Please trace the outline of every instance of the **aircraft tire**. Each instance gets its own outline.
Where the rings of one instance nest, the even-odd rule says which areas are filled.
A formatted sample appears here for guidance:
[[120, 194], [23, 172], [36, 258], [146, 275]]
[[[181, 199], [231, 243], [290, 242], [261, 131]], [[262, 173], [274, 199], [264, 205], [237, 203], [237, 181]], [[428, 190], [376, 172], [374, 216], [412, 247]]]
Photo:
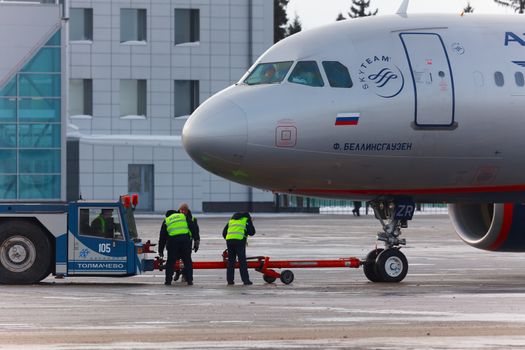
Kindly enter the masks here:
[[263, 275], [263, 279], [265, 282], [270, 284], [275, 282], [276, 280], [276, 278], [271, 276], [265, 275]]
[[294, 278], [294, 275], [292, 271], [290, 270], [285, 270], [281, 272], [281, 276], [280, 278], [281, 282], [287, 285], [293, 282]]
[[372, 282], [381, 282], [381, 278], [377, 275], [376, 270], [376, 262], [377, 256], [385, 249], [379, 248], [379, 249], [375, 249], [369, 252], [367, 256], [366, 257], [365, 262], [363, 265], [363, 271], [368, 280]]
[[51, 244], [45, 233], [38, 226], [26, 221], [15, 220], [6, 222], [0, 225], [0, 284], [33, 284], [38, 282], [48, 276], [51, 271]]
[[376, 260], [375, 266], [375, 270], [378, 276], [381, 280], [381, 282], [396, 283], [400, 282], [406, 277], [408, 270], [408, 262], [404, 254], [397, 248], [392, 248], [385, 250], [379, 254]]

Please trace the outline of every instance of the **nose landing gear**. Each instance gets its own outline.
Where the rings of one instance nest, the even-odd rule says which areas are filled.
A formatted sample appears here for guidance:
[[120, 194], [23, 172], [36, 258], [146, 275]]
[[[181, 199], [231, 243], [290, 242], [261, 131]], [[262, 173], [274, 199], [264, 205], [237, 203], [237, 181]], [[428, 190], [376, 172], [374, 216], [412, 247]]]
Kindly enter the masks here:
[[371, 205], [374, 211], [376, 217], [381, 223], [383, 231], [377, 233], [377, 240], [385, 243], [385, 249], [377, 248], [371, 251], [367, 256], [363, 267], [365, 275], [371, 282], [400, 282], [406, 277], [408, 270], [408, 262], [406, 257], [400, 250], [400, 246], [406, 245], [406, 240], [400, 238], [402, 228], [408, 227], [407, 221], [412, 219], [415, 207], [414, 203], [410, 201], [394, 201], [390, 202], [382, 201], [372, 201]]

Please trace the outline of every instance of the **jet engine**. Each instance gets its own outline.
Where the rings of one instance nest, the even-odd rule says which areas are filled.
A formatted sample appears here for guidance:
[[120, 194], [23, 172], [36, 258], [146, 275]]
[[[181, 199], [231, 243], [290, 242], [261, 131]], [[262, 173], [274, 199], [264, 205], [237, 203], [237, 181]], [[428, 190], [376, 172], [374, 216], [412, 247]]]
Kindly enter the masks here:
[[525, 205], [521, 204], [507, 203], [502, 204], [480, 203], [458, 203], [454, 204], [449, 204], [449, 215], [456, 230], [461, 239], [469, 245], [479, 249], [504, 252], [525, 252]]

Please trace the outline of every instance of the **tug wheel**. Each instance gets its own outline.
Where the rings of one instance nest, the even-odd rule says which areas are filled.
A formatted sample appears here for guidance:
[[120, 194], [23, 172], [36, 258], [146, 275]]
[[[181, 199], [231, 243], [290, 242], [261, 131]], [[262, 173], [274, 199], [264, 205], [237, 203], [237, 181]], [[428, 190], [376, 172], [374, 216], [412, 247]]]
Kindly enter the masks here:
[[270, 284], [275, 282], [276, 280], [276, 278], [271, 276], [265, 275], [263, 275], [263, 279], [265, 282]]
[[36, 283], [48, 276], [51, 272], [52, 250], [51, 243], [42, 230], [37, 226], [29, 222], [17, 220], [19, 221], [9, 221], [0, 225], [0, 284], [31, 284]]

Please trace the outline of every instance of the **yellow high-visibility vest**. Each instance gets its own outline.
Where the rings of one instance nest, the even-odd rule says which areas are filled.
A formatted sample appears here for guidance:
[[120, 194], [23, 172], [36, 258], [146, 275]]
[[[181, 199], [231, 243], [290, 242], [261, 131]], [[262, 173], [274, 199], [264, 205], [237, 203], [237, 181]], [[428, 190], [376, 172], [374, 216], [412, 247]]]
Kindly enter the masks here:
[[106, 222], [105, 218], [100, 215], [97, 218], [99, 222], [101, 227], [101, 231], [102, 233], [106, 233]]
[[186, 220], [186, 216], [182, 213], [175, 213], [166, 218], [165, 220], [167, 228], [167, 232], [170, 237], [181, 235], [189, 235], [191, 238], [191, 234]]
[[245, 218], [237, 219], [230, 219], [228, 224], [228, 228], [226, 238], [226, 240], [241, 240], [245, 239], [246, 235], [246, 228], [248, 220], [248, 218], [244, 217]]

